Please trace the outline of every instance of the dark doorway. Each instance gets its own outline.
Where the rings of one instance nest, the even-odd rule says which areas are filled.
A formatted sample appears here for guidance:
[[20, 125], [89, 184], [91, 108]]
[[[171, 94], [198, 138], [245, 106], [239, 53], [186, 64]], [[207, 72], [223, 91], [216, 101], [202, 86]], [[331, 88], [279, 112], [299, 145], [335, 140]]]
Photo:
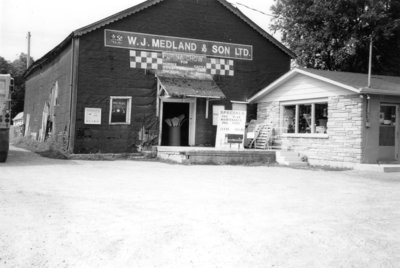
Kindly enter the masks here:
[[[163, 105], [162, 131], [162, 135], [161, 146], [189, 146], [189, 103], [164, 102]], [[171, 121], [166, 122], [166, 120], [181, 117], [182, 119], [182, 115], [184, 116], [179, 125], [180, 125], [179, 129], [176, 129], [176, 131], [179, 131], [180, 137], [178, 142], [170, 135], [176, 135], [176, 132], [172, 131]]]

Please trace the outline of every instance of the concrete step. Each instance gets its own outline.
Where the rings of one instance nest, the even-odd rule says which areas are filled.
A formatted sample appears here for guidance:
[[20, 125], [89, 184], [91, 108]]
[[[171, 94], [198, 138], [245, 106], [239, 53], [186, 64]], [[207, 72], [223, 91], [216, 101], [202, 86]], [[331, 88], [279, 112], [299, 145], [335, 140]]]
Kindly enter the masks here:
[[400, 165], [381, 165], [383, 169], [383, 172], [388, 173], [396, 172], [400, 172]]

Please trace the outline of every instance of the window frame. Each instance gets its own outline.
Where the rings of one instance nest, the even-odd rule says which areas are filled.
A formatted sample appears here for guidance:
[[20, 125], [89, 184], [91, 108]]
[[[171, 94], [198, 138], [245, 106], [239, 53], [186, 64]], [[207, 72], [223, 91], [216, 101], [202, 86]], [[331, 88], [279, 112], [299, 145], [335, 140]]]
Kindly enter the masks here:
[[[280, 102], [280, 129], [283, 130], [284, 126], [284, 112], [285, 106], [295, 106], [295, 124], [294, 128], [295, 132], [293, 133], [282, 133], [282, 136], [287, 137], [298, 137], [321, 138], [328, 138], [328, 133], [317, 133], [315, 127], [312, 127], [310, 133], [299, 133], [299, 105], [311, 105], [311, 126], [315, 126], [316, 121], [315, 114], [316, 109], [315, 108], [315, 104], [325, 104], [329, 107], [328, 98], [322, 98], [320, 99], [301, 100], [293, 101], [286, 101]], [[329, 115], [329, 110], [327, 114]], [[327, 117], [329, 121], [329, 116]]]
[[[132, 101], [132, 97], [130, 96], [110, 96], [109, 115], [109, 124], [112, 125], [130, 125], [131, 123], [131, 113]], [[126, 118], [125, 122], [113, 122], [111, 121], [112, 117], [112, 108], [113, 100], [122, 100], [128, 100], [127, 105]]]

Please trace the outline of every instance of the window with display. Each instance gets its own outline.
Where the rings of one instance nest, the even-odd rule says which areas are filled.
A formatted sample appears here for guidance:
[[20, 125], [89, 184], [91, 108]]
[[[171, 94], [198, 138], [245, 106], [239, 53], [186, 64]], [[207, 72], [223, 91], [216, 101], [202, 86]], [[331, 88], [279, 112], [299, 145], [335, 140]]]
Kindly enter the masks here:
[[297, 104], [283, 105], [282, 132], [285, 133], [294, 133], [303, 134], [308, 133], [323, 134], [327, 134], [328, 109], [328, 105], [325, 101], [324, 103], [301, 103]]
[[131, 97], [111, 97], [110, 102], [110, 124], [130, 124], [131, 104]]

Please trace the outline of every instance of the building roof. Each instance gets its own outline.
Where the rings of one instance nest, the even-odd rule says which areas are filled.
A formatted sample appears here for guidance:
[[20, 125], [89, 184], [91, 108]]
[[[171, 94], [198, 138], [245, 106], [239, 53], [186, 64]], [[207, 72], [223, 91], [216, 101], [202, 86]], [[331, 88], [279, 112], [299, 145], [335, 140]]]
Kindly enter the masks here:
[[371, 77], [371, 84], [368, 88], [368, 74], [359, 73], [343, 72], [299, 68], [295, 68], [282, 76], [265, 88], [257, 93], [249, 99], [249, 102], [253, 102], [265, 96], [290, 79], [299, 74], [308, 76], [323, 81], [360, 94], [366, 94], [389, 95], [400, 96], [400, 77], [391, 76], [373, 75]]
[[[81, 36], [119, 20], [148, 8], [166, 0], [148, 0], [141, 3], [98, 21], [78, 29], [74, 31], [58, 45], [42, 57], [33, 63], [24, 74], [25, 77], [29, 76], [30, 74], [40, 66], [50, 61], [55, 57], [62, 51], [70, 44], [72, 39], [77, 38]], [[233, 13], [245, 22], [251, 27], [264, 37], [292, 58], [294, 58], [295, 54], [272, 36], [266, 32], [254, 22], [245, 15], [237, 8], [225, 0], [216, 0]]]

